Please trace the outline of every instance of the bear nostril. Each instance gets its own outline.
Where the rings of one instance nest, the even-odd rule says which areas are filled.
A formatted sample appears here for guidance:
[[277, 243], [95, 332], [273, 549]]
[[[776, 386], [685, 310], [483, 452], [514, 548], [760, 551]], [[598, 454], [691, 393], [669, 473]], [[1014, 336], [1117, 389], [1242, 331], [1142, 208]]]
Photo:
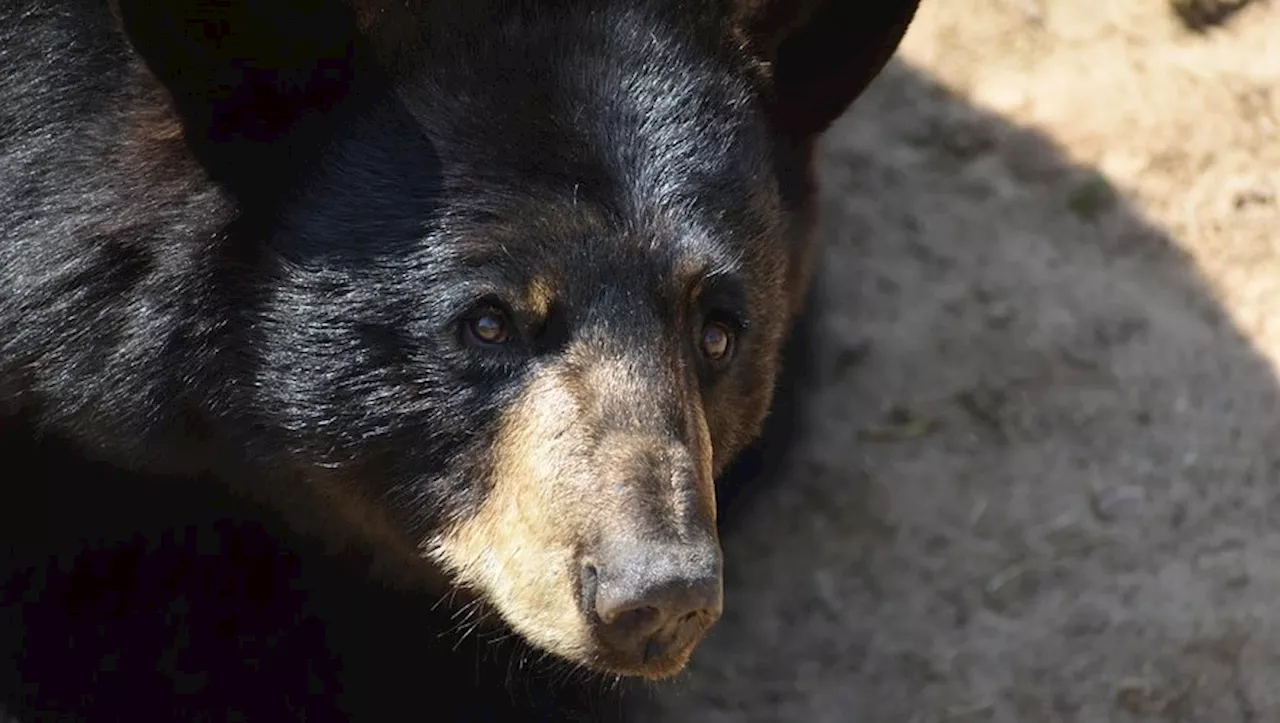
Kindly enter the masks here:
[[597, 613], [598, 618], [604, 623], [617, 629], [640, 629], [657, 622], [661, 612], [655, 607], [646, 605], [626, 610], [614, 611], [604, 610]]
[[583, 566], [581, 577], [581, 588], [580, 592], [582, 609], [588, 611], [592, 611], [596, 609], [599, 578], [597, 567], [589, 563]]

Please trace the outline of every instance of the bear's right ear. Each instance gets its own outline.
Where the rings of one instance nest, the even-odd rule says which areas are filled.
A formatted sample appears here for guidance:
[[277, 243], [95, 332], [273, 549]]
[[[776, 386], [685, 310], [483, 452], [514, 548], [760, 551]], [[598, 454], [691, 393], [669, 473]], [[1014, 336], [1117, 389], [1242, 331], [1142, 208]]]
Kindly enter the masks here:
[[728, 3], [730, 12], [754, 53], [770, 67], [773, 93], [771, 114], [778, 129], [796, 142], [810, 141], [829, 127], [879, 74], [895, 52], [915, 14], [919, 0], [721, 0]]
[[152, 74], [164, 85], [182, 122], [188, 142], [214, 176], [249, 172], [234, 168], [235, 159], [259, 153], [280, 159], [289, 138], [308, 120], [330, 111], [348, 96], [355, 80], [360, 55], [356, 20], [347, 4], [336, 0], [110, 0], [127, 37]]

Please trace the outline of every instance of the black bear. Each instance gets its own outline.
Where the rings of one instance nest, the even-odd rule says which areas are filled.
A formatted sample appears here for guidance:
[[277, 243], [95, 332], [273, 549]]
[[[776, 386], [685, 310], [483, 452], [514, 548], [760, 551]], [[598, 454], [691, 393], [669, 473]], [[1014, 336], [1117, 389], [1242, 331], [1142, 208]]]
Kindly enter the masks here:
[[679, 671], [723, 607], [715, 482], [760, 434], [773, 397], [783, 344], [806, 297], [812, 246], [814, 141], [886, 64], [916, 10], [911, 0], [32, 0], [0, 6], [0, 446], [8, 461], [0, 495], [0, 533], [6, 541], [0, 591], [0, 698], [21, 720], [504, 720], [567, 717], [570, 703], [512, 692], [580, 676], [665, 678]]

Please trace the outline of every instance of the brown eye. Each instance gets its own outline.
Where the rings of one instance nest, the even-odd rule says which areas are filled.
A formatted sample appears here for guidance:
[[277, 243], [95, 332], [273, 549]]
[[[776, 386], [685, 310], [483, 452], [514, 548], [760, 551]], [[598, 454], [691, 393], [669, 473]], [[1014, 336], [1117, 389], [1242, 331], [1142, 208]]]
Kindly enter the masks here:
[[709, 322], [703, 327], [701, 342], [701, 351], [707, 359], [714, 362], [723, 362], [729, 358], [733, 350], [733, 334], [729, 327], [719, 322]]
[[507, 316], [498, 309], [488, 309], [470, 317], [466, 320], [464, 330], [468, 341], [481, 345], [501, 345], [509, 339], [509, 322]]

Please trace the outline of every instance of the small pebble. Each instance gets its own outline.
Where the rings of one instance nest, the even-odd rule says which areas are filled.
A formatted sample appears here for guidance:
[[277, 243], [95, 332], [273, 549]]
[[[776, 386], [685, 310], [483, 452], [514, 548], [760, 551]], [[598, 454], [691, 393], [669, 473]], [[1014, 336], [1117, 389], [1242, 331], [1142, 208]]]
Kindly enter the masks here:
[[1099, 519], [1108, 522], [1140, 516], [1146, 507], [1146, 496], [1144, 487], [1136, 485], [1125, 485], [1094, 492], [1092, 498], [1092, 507], [1095, 514]]

